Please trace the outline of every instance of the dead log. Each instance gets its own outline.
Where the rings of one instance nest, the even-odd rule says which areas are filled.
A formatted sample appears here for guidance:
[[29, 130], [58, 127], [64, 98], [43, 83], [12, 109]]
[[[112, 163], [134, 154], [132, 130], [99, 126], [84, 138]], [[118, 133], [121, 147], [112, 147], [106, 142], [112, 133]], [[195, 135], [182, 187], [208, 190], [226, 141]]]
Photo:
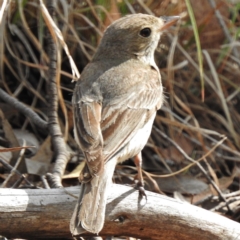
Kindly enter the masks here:
[[[138, 193], [135, 189], [125, 186], [114, 184], [109, 193], [108, 203], [106, 210], [106, 220], [104, 228], [100, 235], [104, 236], [109, 235], [130, 236], [143, 239], [186, 240], [194, 239], [209, 240], [235, 240], [240, 239], [240, 224], [229, 219], [211, 212], [171, 198], [150, 192], [147, 192], [148, 200], [143, 199], [139, 199]], [[71, 239], [69, 228], [69, 223], [78, 195], [79, 187], [61, 189], [45, 189], [39, 190], [23, 189], [0, 189], [0, 234], [8, 238], [42, 239], [61, 238]]]

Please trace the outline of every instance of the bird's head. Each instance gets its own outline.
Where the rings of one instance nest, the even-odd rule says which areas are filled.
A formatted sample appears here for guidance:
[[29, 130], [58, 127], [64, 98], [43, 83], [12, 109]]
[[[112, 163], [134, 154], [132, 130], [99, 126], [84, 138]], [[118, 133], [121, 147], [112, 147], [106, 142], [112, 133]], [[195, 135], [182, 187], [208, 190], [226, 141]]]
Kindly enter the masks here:
[[126, 54], [142, 57], [152, 58], [155, 50], [159, 41], [160, 37], [164, 30], [165, 30], [175, 23], [180, 17], [166, 17], [158, 18], [150, 15], [144, 14], [132, 14], [119, 19], [112, 23], [106, 30], [99, 46], [98, 51], [105, 51], [106, 55], [113, 57], [116, 55], [116, 57]]

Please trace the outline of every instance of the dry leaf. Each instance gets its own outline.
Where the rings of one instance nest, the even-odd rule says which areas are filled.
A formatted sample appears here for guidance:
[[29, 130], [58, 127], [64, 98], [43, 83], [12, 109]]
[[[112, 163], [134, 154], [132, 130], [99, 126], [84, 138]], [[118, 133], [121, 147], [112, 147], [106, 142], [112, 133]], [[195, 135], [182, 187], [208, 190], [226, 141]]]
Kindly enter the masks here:
[[[160, 150], [161, 153], [164, 158], [175, 162], [175, 163], [180, 164], [185, 158], [177, 149], [175, 146], [169, 146], [168, 148]], [[184, 150], [187, 155], [191, 155], [192, 152], [194, 148], [192, 143], [185, 137], [182, 135], [175, 137], [174, 140], [177, 144], [178, 145]]]
[[72, 172], [63, 176], [63, 179], [78, 178], [84, 166], [85, 166], [85, 162], [83, 160]]
[[[0, 120], [4, 133], [5, 137], [9, 142], [11, 147], [20, 147], [20, 145], [17, 138], [16, 137], [12, 128], [7, 119], [5, 119], [5, 117], [3, 113], [0, 108]], [[12, 153], [12, 157], [10, 161], [10, 165], [14, 167], [19, 157], [20, 151], [15, 151], [13, 152]], [[18, 170], [22, 173], [26, 172], [26, 167], [23, 155], [22, 157], [22, 160], [18, 166], [17, 170]]]
[[[162, 178], [154, 178], [158, 184], [161, 191], [171, 193], [177, 191], [182, 194], [194, 194], [192, 195], [198, 194], [202, 192], [207, 189], [208, 189], [208, 185], [202, 181], [193, 177], [187, 176], [174, 176], [176, 177]], [[149, 183], [150, 185], [151, 187], [151, 183]]]
[[27, 172], [30, 174], [41, 175], [45, 175], [49, 170], [49, 166], [51, 162], [53, 155], [53, 153], [51, 149], [51, 136], [47, 137], [40, 147], [35, 156], [34, 155], [31, 159], [27, 159], [25, 160], [27, 168]]
[[42, 162], [50, 164], [51, 161], [53, 156], [53, 153], [51, 149], [51, 138], [49, 135], [42, 144], [38, 150], [35, 156], [32, 157], [31, 160], [34, 161]]

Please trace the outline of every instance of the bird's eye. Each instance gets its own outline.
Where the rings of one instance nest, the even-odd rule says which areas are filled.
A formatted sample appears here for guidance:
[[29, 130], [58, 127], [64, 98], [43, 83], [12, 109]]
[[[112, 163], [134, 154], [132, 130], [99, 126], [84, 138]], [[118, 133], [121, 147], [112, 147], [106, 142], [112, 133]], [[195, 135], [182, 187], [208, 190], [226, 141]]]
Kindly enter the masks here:
[[149, 37], [151, 33], [151, 29], [149, 28], [145, 28], [141, 30], [140, 33], [141, 36], [147, 38], [145, 37]]

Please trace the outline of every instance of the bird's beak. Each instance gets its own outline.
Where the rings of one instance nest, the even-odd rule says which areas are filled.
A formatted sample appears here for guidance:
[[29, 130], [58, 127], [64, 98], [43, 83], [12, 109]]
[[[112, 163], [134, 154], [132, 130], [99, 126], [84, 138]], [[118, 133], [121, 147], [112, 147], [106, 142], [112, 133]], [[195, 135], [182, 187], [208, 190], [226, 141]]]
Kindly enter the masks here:
[[167, 29], [178, 21], [180, 18], [179, 16], [165, 16], [160, 18], [163, 20], [164, 24], [160, 29], [160, 31], [163, 31]]

